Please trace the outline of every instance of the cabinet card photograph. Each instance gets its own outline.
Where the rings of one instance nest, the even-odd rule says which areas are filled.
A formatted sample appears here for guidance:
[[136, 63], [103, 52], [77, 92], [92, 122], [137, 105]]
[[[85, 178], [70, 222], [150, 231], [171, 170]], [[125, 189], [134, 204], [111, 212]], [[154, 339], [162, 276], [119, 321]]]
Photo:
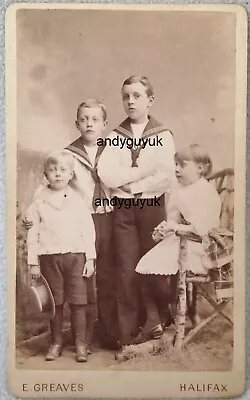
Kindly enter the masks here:
[[6, 16], [6, 101], [7, 189], [8, 385], [12, 394], [24, 398], [90, 398], [237, 397], [245, 391], [245, 246], [247, 15], [243, 7], [236, 5], [140, 5], [23, 3], [9, 6]]

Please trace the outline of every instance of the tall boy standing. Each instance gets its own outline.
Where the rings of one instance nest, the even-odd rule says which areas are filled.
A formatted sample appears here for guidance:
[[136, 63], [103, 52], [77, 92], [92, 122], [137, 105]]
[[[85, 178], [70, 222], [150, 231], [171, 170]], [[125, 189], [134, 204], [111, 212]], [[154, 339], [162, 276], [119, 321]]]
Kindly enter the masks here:
[[110, 190], [99, 178], [96, 171], [98, 161], [104, 147], [97, 147], [97, 138], [102, 136], [107, 123], [107, 113], [104, 105], [95, 99], [90, 99], [79, 105], [77, 112], [76, 128], [80, 131], [81, 136], [66, 148], [76, 158], [75, 167], [75, 178], [73, 181], [74, 188], [82, 193], [91, 211], [95, 226], [96, 232], [96, 250], [97, 254], [96, 267], [98, 317], [98, 323], [100, 344], [105, 347], [117, 348], [117, 323], [116, 290], [116, 276], [113, 246], [113, 215], [112, 208], [108, 206], [104, 207], [95, 207], [95, 199], [110, 198]]
[[[149, 115], [149, 109], [154, 101], [153, 88], [147, 77], [133, 76], [123, 82], [122, 89], [123, 105], [128, 118], [123, 121], [110, 135], [111, 140], [117, 136], [121, 139], [134, 139], [145, 138], [158, 137], [158, 145], [152, 146], [136, 146], [136, 148], [107, 146], [100, 157], [98, 165], [98, 173], [103, 182], [112, 189], [112, 195], [122, 199], [129, 199], [138, 197], [152, 200], [157, 198], [159, 206], [150, 206], [150, 201], [141, 208], [136, 206], [129, 208], [123, 206], [115, 207], [114, 214], [114, 223], [117, 257], [117, 268], [118, 318], [120, 341], [122, 345], [130, 344], [143, 321], [139, 320], [142, 314], [140, 310], [141, 305], [138, 285], [135, 270], [137, 264], [141, 257], [155, 245], [152, 238], [152, 232], [154, 228], [165, 216], [164, 193], [169, 192], [174, 175], [175, 166], [174, 161], [175, 148], [171, 132], [159, 123]], [[161, 333], [162, 327], [158, 326], [152, 332], [153, 336]]]

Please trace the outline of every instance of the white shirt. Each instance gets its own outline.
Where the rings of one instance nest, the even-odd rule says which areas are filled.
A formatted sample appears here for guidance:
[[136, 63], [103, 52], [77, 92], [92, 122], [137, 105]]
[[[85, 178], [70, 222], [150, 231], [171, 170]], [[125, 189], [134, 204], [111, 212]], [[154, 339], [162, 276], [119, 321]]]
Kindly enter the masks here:
[[36, 193], [36, 197], [26, 213], [27, 217], [32, 220], [33, 224], [32, 228], [28, 232], [27, 242], [28, 248], [28, 265], [38, 265], [38, 255], [51, 254], [62, 254], [70, 252], [75, 253], [85, 253], [87, 259], [96, 259], [95, 242], [95, 230], [92, 218], [89, 209], [81, 197], [68, 186], [67, 191], [54, 191], [45, 186], [40, 191]]
[[[112, 196], [124, 198], [133, 198], [136, 193], [142, 193], [142, 198], [149, 198], [158, 197], [165, 192], [169, 192], [173, 180], [175, 176], [175, 163], [174, 161], [175, 147], [172, 135], [169, 131], [165, 131], [157, 135], [162, 142], [162, 146], [147, 146], [141, 150], [140, 154], [137, 160], [138, 167], [131, 167], [131, 151], [125, 145], [122, 149], [114, 146], [107, 146], [101, 155], [98, 164], [98, 173], [103, 182], [111, 189]], [[126, 184], [130, 184], [131, 194], [120, 189], [119, 187]], [[109, 136], [111, 139], [117, 136], [117, 132], [113, 131]]]
[[85, 148], [87, 152], [92, 165], [93, 166], [95, 165], [95, 161], [96, 155], [98, 148], [95, 144], [94, 146], [89, 146], [85, 145]]
[[147, 120], [146, 122], [138, 124], [136, 124], [130, 123], [134, 138], [138, 139], [142, 137], [142, 134], [148, 122]]

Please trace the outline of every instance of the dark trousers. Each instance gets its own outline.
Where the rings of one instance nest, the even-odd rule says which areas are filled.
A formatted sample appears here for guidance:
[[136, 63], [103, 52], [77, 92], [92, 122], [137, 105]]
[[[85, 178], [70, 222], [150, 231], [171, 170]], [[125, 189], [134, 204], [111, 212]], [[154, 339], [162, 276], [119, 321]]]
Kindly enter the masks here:
[[125, 208], [124, 204], [119, 208], [120, 206], [115, 207], [114, 216], [114, 225], [115, 241], [117, 256], [117, 291], [118, 313], [119, 336], [121, 344], [129, 344], [141, 325], [143, 324], [145, 317], [145, 313], [140, 296], [139, 282], [138, 275], [135, 271], [136, 266], [141, 257], [157, 244], [152, 240], [152, 233], [155, 227], [166, 218], [164, 199], [163, 194], [160, 198], [160, 206], [148, 206], [145, 204], [143, 208], [132, 206], [129, 208]]
[[97, 306], [98, 308], [98, 334], [101, 344], [106, 345], [112, 344], [114, 342], [118, 339], [117, 314], [116, 287], [116, 270], [114, 244], [114, 230], [113, 221], [114, 217], [113, 212], [106, 214], [92, 214], [96, 232], [96, 250], [97, 254], [96, 267]]

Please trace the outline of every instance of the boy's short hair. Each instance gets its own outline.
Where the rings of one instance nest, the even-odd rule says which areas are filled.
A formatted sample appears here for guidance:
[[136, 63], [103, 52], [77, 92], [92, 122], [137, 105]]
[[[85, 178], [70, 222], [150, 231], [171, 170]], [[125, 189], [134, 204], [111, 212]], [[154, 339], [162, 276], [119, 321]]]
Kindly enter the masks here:
[[107, 120], [107, 111], [105, 106], [103, 103], [96, 99], [88, 99], [79, 105], [77, 111], [77, 121], [79, 117], [79, 112], [81, 108], [99, 108], [102, 110], [104, 122], [105, 121]]
[[210, 155], [205, 147], [198, 144], [193, 144], [188, 146], [181, 149], [175, 153], [175, 161], [179, 162], [191, 160], [199, 164], [203, 164], [204, 168], [204, 172], [203, 172], [202, 176], [207, 177], [211, 174], [212, 170], [212, 160]]
[[153, 96], [154, 94], [154, 90], [152, 85], [148, 78], [145, 76], [141, 76], [133, 75], [126, 79], [123, 83], [122, 88], [126, 85], [130, 85], [134, 83], [140, 83], [144, 86], [146, 90], [146, 94], [149, 96]]
[[73, 172], [74, 168], [74, 159], [72, 155], [71, 155], [67, 152], [63, 150], [59, 151], [50, 152], [44, 160], [44, 169], [45, 173], [49, 165], [56, 165], [63, 159], [68, 165], [69, 167]]

